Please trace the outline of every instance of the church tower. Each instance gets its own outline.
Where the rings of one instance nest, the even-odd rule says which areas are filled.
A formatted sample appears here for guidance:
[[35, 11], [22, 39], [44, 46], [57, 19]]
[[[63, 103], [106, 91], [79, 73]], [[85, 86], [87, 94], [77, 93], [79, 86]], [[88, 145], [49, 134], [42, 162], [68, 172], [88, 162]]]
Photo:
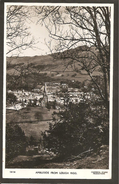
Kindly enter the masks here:
[[41, 103], [42, 105], [42, 107], [46, 107], [48, 102], [48, 97], [46, 93], [46, 82], [44, 86], [43, 98]]

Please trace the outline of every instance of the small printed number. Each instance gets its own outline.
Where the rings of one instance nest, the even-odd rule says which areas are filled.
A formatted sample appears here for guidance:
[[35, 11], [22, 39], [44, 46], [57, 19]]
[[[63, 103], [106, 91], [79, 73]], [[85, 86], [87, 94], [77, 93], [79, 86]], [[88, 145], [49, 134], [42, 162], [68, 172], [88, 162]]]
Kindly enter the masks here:
[[16, 171], [10, 171], [10, 173], [16, 173]]

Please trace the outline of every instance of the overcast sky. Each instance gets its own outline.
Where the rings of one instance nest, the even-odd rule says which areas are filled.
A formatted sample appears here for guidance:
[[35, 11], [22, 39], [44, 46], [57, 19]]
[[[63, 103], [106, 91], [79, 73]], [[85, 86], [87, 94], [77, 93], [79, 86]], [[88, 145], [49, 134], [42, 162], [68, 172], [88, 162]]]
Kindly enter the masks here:
[[[27, 56], [44, 55], [49, 54], [51, 53], [49, 48], [48, 47], [49, 44], [51, 39], [49, 36], [49, 34], [47, 28], [46, 29], [45, 25], [41, 25], [40, 23], [37, 23], [39, 19], [40, 18], [35, 15], [36, 16], [32, 17], [32, 13], [31, 11], [31, 16], [29, 21], [26, 22], [26, 26], [30, 29], [27, 30], [31, 33], [31, 37], [29, 37], [29, 38], [33, 37], [35, 41], [35, 44], [33, 48], [30, 48], [23, 50], [22, 51], [19, 55], [20, 56]], [[18, 51], [17, 50], [13, 50], [15, 51], [11, 52], [6, 56], [11, 56], [11, 55], [13, 56], [18, 55]], [[6, 48], [6, 53], [7, 53], [9, 49], [6, 44], [5, 42]], [[55, 42], [54, 44], [52, 39], [52, 45], [54, 48], [55, 44]], [[10, 4], [13, 5], [14, 5], [14, 3]], [[7, 8], [7, 5], [6, 6]], [[6, 11], [7, 13], [7, 10]]]
[[[58, 46], [57, 42], [52, 39], [51, 38], [47, 29], [44, 24], [42, 26], [38, 21], [39, 19], [38, 14], [34, 13], [34, 11], [32, 8], [33, 4], [31, 7], [30, 16], [30, 21], [25, 22], [26, 26], [29, 27], [29, 32], [31, 33], [31, 37], [29, 37], [28, 39], [29, 41], [32, 36], [33, 37], [35, 41], [35, 44], [33, 48], [25, 49], [21, 52], [19, 56], [28, 56], [43, 55], [50, 54], [50, 48], [54, 53], [54, 49]], [[58, 30], [55, 26], [54, 22], [50, 24], [50, 18], [48, 23], [46, 19], [45, 25], [46, 23], [46, 26], [50, 25], [50, 29], [53, 34], [55, 34], [55, 31], [58, 31], [58, 36], [60, 36], [66, 38], [66, 35], [69, 40], [73, 40], [75, 34], [75, 40], [83, 37], [85, 38], [85, 36], [89, 38], [86, 39], [92, 39], [92, 35], [86, 33], [89, 31], [80, 29], [80, 27], [78, 28], [75, 26], [69, 27], [72, 25], [68, 25], [66, 24], [61, 26], [61, 23], [60, 25], [60, 29], [58, 26]], [[64, 50], [61, 48], [65, 47], [65, 49], [70, 48], [71, 46], [72, 41], [69, 42], [64, 39], [65, 40], [64, 44], [62, 41], [62, 45], [60, 44], [58, 49], [61, 50], [59, 49]], [[61, 7], [60, 11], [61, 9], [62, 15], [61, 13], [62, 18], [68, 20], [70, 23], [70, 15], [68, 18], [68, 14], [66, 14], [63, 7]], [[80, 41], [76, 43], [78, 44], [74, 44], [75, 46], [76, 47], [80, 45], [83, 45], [88, 43], [85, 41]], [[18, 55], [18, 54], [15, 49], [14, 52], [11, 53], [7, 56], [14, 55]], [[20, 41], [20, 39], [18, 38], [14, 40], [16, 41], [18, 45]], [[26, 7], [24, 6], [22, 7], [26, 9], [29, 7], [27, 2]], [[8, 50], [6, 45], [6, 54]], [[99, 28], [102, 29], [101, 31], [103, 32], [103, 27]], [[103, 41], [103, 33], [102, 35], [101, 37]], [[10, 5], [14, 5], [15, 3], [10, 4]], [[9, 38], [9, 42], [11, 43], [11, 41]], [[11, 25], [12, 29], [14, 28]], [[6, 6], [8, 6], [7, 4], [6, 2]], [[18, 21], [16, 21], [17, 23], [18, 25]], [[24, 5], [22, 4], [24, 3], [20, 4], [21, 5]], [[48, 44], [49, 46], [49, 48], [48, 49]], [[41, 14], [39, 15], [40, 17], [41, 15]], [[52, 26], [53, 24], [54, 26], [54, 27]], [[52, 42], [49, 41], [53, 40], [52, 41]], [[72, 36], [73, 34], [73, 38]], [[49, 15], [48, 16], [49, 18]], [[100, 18], [99, 19], [100, 21]], [[70, 39], [69, 38], [70, 36]], [[68, 44], [69, 43], [71, 44]], [[11, 48], [11, 45], [10, 46]]]
[[[39, 18], [38, 15], [32, 16], [32, 11], [31, 14], [31, 21], [27, 22], [26, 24], [29, 28], [29, 33], [30, 31], [31, 35], [34, 39], [36, 43], [32, 49], [30, 48], [24, 50], [18, 55], [20, 56], [28, 56], [43, 55], [50, 54], [51, 52], [49, 48], [54, 52], [54, 50], [57, 46], [57, 42], [54, 40], [50, 38], [49, 33], [46, 27], [44, 26], [46, 25], [42, 25], [39, 23], [37, 23]], [[64, 32], [62, 33], [69, 32], [70, 32], [70, 27], [66, 25], [65, 24], [65, 28], [63, 28]], [[18, 53], [15, 49], [14, 51], [7, 55], [8, 56], [14, 56], [19, 54]], [[69, 15], [63, 14], [61, 15], [63, 16], [67, 16]], [[7, 45], [6, 48], [6, 54], [8, 50], [7, 49]], [[13, 5], [16, 3], [11, 3], [11, 5]], [[18, 42], [20, 41], [17, 38]], [[49, 47], [48, 49], [48, 45], [50, 45]], [[28, 2], [27, 5], [25, 6], [28, 6]], [[49, 41], [53, 40], [52, 41], [52, 42]], [[6, 4], [8, 7], [7, 3]], [[60, 35], [60, 30], [59, 33]], [[23, 5], [22, 3], [21, 5]]]
[[35, 23], [30, 23], [29, 28], [30, 26], [29, 32], [30, 30], [31, 34], [34, 38], [36, 43], [34, 49], [28, 49], [24, 51], [23, 50], [23, 55], [28, 56], [40, 55], [44, 55], [50, 53], [50, 51], [47, 45], [46, 46], [46, 42], [48, 43], [50, 39], [49, 36], [49, 34], [46, 28], [44, 27], [46, 26], [42, 26], [39, 24], [36, 25]]
[[[41, 26], [40, 24], [36, 24], [35, 22], [30, 22], [30, 24], [28, 24], [29, 30], [29, 31], [31, 34], [31, 35], [34, 39], [36, 44], [35, 44], [33, 48], [29, 48], [25, 50], [24, 49], [20, 55], [21, 56], [28, 56], [41, 55], [45, 55], [50, 53], [50, 51], [47, 45], [46, 46], [46, 42], [48, 44], [50, 39], [49, 36], [49, 34], [45, 26]], [[13, 55], [17, 55], [17, 51], [16, 50], [8, 55], [10, 56], [11, 54]]]

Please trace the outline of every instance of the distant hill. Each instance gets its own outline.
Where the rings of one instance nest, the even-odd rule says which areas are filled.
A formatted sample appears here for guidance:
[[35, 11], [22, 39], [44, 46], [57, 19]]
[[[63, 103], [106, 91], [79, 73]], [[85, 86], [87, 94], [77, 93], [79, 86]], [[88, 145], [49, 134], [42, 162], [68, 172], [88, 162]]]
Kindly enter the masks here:
[[[83, 68], [81, 68], [78, 62], [72, 62], [72, 59], [68, 58], [70, 56], [74, 56], [78, 54], [79, 58], [81, 58], [80, 60], [86, 56], [88, 55], [87, 60], [88, 62], [89, 56], [90, 58], [92, 52], [97, 53], [96, 49], [97, 48], [93, 47], [90, 48], [84, 45], [85, 46], [81, 46], [74, 49], [67, 50], [63, 52], [40, 56], [26, 57], [8, 57], [7, 60], [7, 76], [8, 74], [7, 83], [9, 86], [13, 79], [13, 76], [15, 79], [13, 80], [17, 80], [19, 78], [16, 76], [20, 76], [22, 73], [22, 77], [24, 81], [24, 83], [28, 83], [31, 86], [37, 87], [37, 86], [40, 82], [42, 83], [48, 81], [59, 81], [57, 82], [64, 81], [75, 81], [82, 82], [86, 80], [90, 80], [90, 79], [86, 72]], [[94, 75], [100, 75], [100, 73], [97, 67], [97, 69], [94, 73]], [[16, 85], [16, 89], [17, 88], [17, 84], [13, 84]]]

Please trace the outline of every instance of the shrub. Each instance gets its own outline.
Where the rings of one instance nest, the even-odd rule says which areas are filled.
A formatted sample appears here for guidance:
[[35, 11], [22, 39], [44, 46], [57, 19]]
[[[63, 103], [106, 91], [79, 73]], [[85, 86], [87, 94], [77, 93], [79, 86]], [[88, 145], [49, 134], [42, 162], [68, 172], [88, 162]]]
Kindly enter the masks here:
[[26, 150], [26, 147], [27, 143], [25, 135], [21, 128], [18, 125], [10, 123], [8, 124], [6, 124], [6, 161], [8, 161], [13, 158], [17, 156], [17, 155], [24, 154]]
[[8, 91], [6, 95], [7, 103], [11, 103], [9, 104], [14, 103], [17, 101], [17, 97], [12, 93], [8, 93]]
[[108, 145], [108, 133], [109, 131], [108, 126], [105, 127], [107, 120], [106, 118], [105, 120], [101, 113], [97, 115], [93, 109], [93, 111], [91, 110], [90, 105], [91, 104], [84, 103], [81, 103], [77, 104], [72, 104], [64, 111], [57, 113], [58, 117], [59, 115], [59, 120], [54, 123], [56, 124], [50, 124], [49, 126], [49, 130], [44, 132], [43, 134], [44, 146], [50, 150], [50, 149], [57, 153], [61, 156], [66, 157], [70, 155], [76, 155], [91, 148], [95, 151], [97, 152], [101, 145], [106, 143], [106, 140]]

